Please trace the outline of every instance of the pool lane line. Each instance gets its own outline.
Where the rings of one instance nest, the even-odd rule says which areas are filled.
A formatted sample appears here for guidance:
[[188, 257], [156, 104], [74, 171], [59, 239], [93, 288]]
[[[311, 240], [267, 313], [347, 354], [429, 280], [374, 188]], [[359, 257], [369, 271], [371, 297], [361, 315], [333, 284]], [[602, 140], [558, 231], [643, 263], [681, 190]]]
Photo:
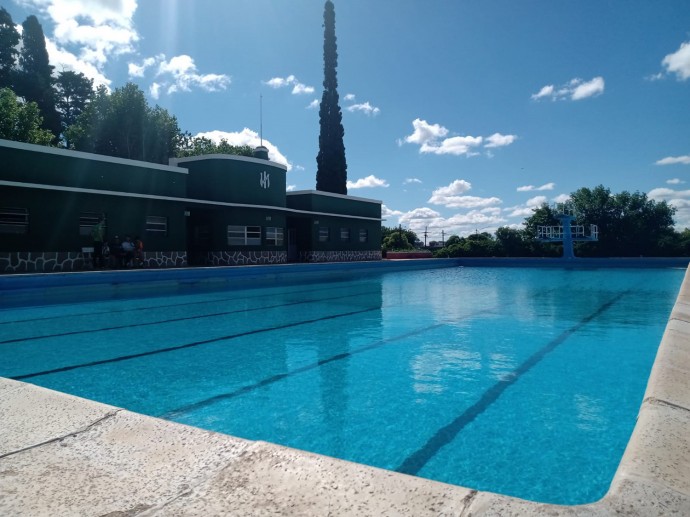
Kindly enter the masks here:
[[[158, 416], [158, 418], [169, 419], [179, 418], [181, 415], [212, 405], [217, 402], [234, 398], [285, 379], [320, 367], [385, 345], [397, 341], [411, 337], [448, 325], [447, 320], [439, 323], [415, 329], [396, 336], [379, 340], [364, 346], [323, 359], [288, 372], [277, 374], [259, 381], [253, 384], [243, 386], [231, 392], [221, 394], [174, 409]], [[497, 309], [485, 309], [468, 315], [455, 321], [460, 321], [478, 316], [482, 314], [495, 313]]]
[[0, 345], [29, 341], [33, 341], [60, 337], [101, 332], [170, 323], [230, 315], [292, 306], [324, 302], [380, 293], [380, 290], [373, 291], [312, 300], [302, 300], [294, 302], [277, 304], [272, 306], [268, 306], [245, 309], [240, 309], [216, 313], [191, 316], [149, 322], [137, 323], [92, 329], [77, 330], [73, 331], [12, 339], [0, 341]]
[[[152, 310], [166, 308], [216, 303], [228, 301], [257, 299], [276, 296], [273, 294], [263, 294], [254, 296], [220, 298], [213, 300], [195, 301], [191, 302], [149, 306], [139, 306], [123, 309], [117, 309], [105, 310], [72, 314], [67, 313], [62, 315], [6, 321], [0, 321], [0, 325], [20, 323], [33, 323], [33, 322], [76, 317], [81, 317], [97, 315], [105, 315], [130, 312], [137, 312], [143, 310]], [[332, 287], [327, 288], [309, 289], [291, 292], [290, 295], [297, 295], [301, 294], [325, 291], [333, 291]], [[120, 299], [98, 300], [93, 301], [99, 303], [106, 302], [117, 302], [128, 301], [128, 299], [122, 298]], [[44, 305], [35, 307], [18, 307], [21, 309], [28, 309], [42, 307], [48, 307]], [[10, 308], [2, 309], [3, 310], [16, 310], [17, 308]]]
[[182, 345], [133, 354], [76, 365], [62, 367], [54, 369], [8, 377], [14, 380], [23, 380], [51, 374], [60, 373], [77, 369], [90, 367], [119, 362], [180, 350], [186, 349], [222, 341], [227, 341], [243, 337], [279, 330], [301, 326], [324, 321], [337, 319], [370, 312], [381, 310], [381, 306], [377, 306], [350, 312], [332, 315], [310, 320], [305, 320], [267, 328], [257, 329], [240, 333], [189, 343]]
[[532, 355], [515, 370], [485, 391], [481, 398], [451, 422], [437, 431], [421, 448], [407, 457], [394, 471], [402, 473], [415, 475], [445, 446], [452, 442], [461, 431], [487, 409], [491, 405], [512, 385], [523, 375], [527, 373], [547, 355], [568, 339], [572, 335], [593, 320], [605, 312], [625, 295], [627, 291], [618, 295], [602, 305], [595, 311], [570, 328], [566, 330]]

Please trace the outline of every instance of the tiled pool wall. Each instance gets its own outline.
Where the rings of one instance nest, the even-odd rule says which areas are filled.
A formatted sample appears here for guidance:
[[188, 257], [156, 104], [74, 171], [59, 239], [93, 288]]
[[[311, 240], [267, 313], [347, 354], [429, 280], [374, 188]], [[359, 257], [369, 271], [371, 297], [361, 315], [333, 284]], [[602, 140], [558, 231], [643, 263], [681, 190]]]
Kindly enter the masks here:
[[452, 267], [458, 265], [452, 258], [421, 261], [405, 261], [385, 262], [381, 261], [308, 264], [274, 264], [239, 267], [235, 266], [219, 267], [120, 270], [114, 271], [109, 270], [81, 272], [14, 275], [0, 275], [1, 306], [21, 305], [39, 299], [44, 303], [58, 303], [65, 300], [72, 300], [77, 287], [83, 300], [122, 296], [155, 290], [160, 293], [175, 292], [197, 286], [213, 288], [242, 288], [270, 286], [327, 280], [351, 279], [365, 275], [393, 271]]
[[577, 259], [573, 260], [530, 258], [469, 258], [390, 260], [285, 264], [281, 263], [244, 266], [225, 266], [186, 268], [110, 270], [0, 275], [0, 305], [12, 306], [38, 299], [46, 303], [56, 303], [73, 298], [74, 288], [78, 288], [83, 300], [123, 296], [143, 291], [174, 292], [197, 286], [241, 288], [322, 281], [347, 280], [364, 275], [406, 270], [428, 269], [451, 267], [500, 267], [577, 268], [631, 268], [688, 267], [689, 257], [672, 258]]
[[[93, 271], [93, 262], [90, 253], [79, 252], [0, 252], [0, 273], [38, 273]], [[283, 264], [288, 262], [287, 251], [208, 251], [203, 259], [207, 266], [229, 266]], [[381, 260], [382, 251], [300, 251], [299, 261], [309, 263], [366, 261]], [[182, 268], [188, 265], [187, 251], [149, 252], [143, 251], [142, 266], [149, 268]]]
[[[608, 492], [599, 502], [577, 506], [542, 504], [418, 478], [262, 442], [254, 442], [165, 421], [20, 382], [0, 378], [0, 514], [5, 515], [330, 515], [501, 515], [637, 516], [690, 515], [690, 308], [690, 276], [685, 259], [686, 274], [660, 344], [635, 428]], [[51, 275], [48, 289], [69, 289], [76, 281], [82, 286], [117, 285], [117, 278], [105, 273], [89, 273], [77, 280]], [[11, 286], [12, 290], [39, 292], [46, 275], [28, 275]], [[192, 269], [160, 282], [203, 281], [218, 274], [218, 268], [212, 274]], [[251, 267], [242, 275], [234, 273], [225, 282], [256, 276]], [[448, 267], [458, 263], [418, 261], [434, 267]], [[129, 283], [146, 277], [127, 276], [145, 272], [124, 272]], [[415, 264], [391, 264], [392, 270], [419, 266]], [[330, 273], [349, 269], [338, 263]], [[348, 274], [362, 274], [362, 268], [352, 267]], [[290, 274], [310, 275], [310, 271], [291, 270]], [[9, 283], [0, 283], [4, 295]], [[263, 271], [269, 276], [281, 275], [276, 272]]]

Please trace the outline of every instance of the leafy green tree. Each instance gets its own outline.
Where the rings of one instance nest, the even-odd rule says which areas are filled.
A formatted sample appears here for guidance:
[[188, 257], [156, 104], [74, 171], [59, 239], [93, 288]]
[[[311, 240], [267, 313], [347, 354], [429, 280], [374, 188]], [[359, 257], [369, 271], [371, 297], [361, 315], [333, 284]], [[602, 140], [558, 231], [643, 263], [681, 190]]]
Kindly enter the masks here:
[[184, 157], [205, 155], [212, 154], [226, 154], [253, 157], [254, 155], [252, 147], [247, 145], [238, 146], [232, 145], [224, 138], [217, 143], [205, 137], [192, 137], [186, 133], [181, 140], [179, 145], [175, 151], [175, 157]]
[[382, 248], [385, 251], [414, 249], [414, 247], [409, 241], [405, 232], [396, 230], [390, 233], [387, 237], [383, 239]]
[[462, 242], [460, 237], [456, 235], [451, 235], [445, 242], [445, 246], [447, 247], [459, 244]]
[[179, 127], [176, 117], [169, 114], [167, 110], [157, 105], [155, 107], [146, 109], [145, 124], [144, 122], [143, 160], [158, 163], [168, 163], [169, 158], [176, 155], [176, 151], [180, 144], [183, 138], [182, 133]]
[[491, 235], [486, 232], [470, 234], [468, 237], [457, 237], [457, 240], [450, 238], [444, 247], [433, 254], [437, 257], [490, 257], [500, 255], [500, 247]]
[[495, 233], [496, 240], [499, 247], [502, 251], [501, 255], [512, 257], [523, 257], [532, 255], [526, 242], [524, 231], [519, 230], [507, 227], [499, 227]]
[[[83, 73], [79, 73], [72, 71], [63, 71], [59, 73], [55, 82], [56, 96], [56, 107], [61, 116], [61, 125], [63, 136], [68, 128], [75, 123], [79, 115], [84, 112], [88, 104], [94, 95], [93, 84], [93, 80], [86, 77]], [[71, 143], [65, 138], [65, 146], [69, 148]]]
[[0, 88], [14, 88], [14, 75], [16, 71], [16, 63], [18, 52], [17, 47], [20, 40], [20, 36], [17, 30], [10, 14], [4, 8], [0, 7]]
[[109, 94], [105, 87], [99, 87], [91, 101], [77, 118], [74, 124], [67, 129], [65, 137], [72, 149], [118, 157], [167, 164], [170, 157], [174, 156], [183, 139], [176, 118], [159, 106], [150, 109], [142, 91], [131, 82]]
[[[403, 226], [395, 227], [388, 227], [382, 226], [382, 249], [393, 249], [391, 248], [383, 248], [383, 245], [387, 238], [394, 233], [400, 234], [404, 236], [407, 243], [408, 248], [399, 248], [402, 249], [409, 249], [414, 248], [414, 244], [419, 240], [417, 235], [414, 231], [407, 229], [401, 227]], [[394, 239], [398, 239], [397, 235]]]
[[105, 86], [101, 85], [97, 89], [91, 100], [82, 113], [76, 119], [65, 131], [65, 141], [69, 143], [69, 148], [81, 151], [103, 154], [108, 154], [101, 151], [105, 145], [100, 141], [107, 139], [106, 122], [109, 116], [110, 100], [110, 94]]
[[526, 218], [524, 222], [525, 230], [527, 233], [535, 237], [537, 236], [537, 226], [555, 226], [560, 224], [559, 220], [556, 217], [556, 213], [553, 208], [546, 204], [542, 204], [542, 205], [534, 209], [532, 215]]
[[317, 158], [316, 190], [342, 194], [347, 194], [347, 167], [345, 155], [344, 136], [344, 129], [342, 123], [342, 116], [337, 89], [337, 45], [335, 31], [335, 13], [333, 3], [329, 0], [325, 2], [324, 17], [324, 89], [319, 111], [320, 121], [319, 150]]
[[19, 100], [13, 91], [8, 88], [2, 88], [0, 91], [0, 138], [9, 140], [42, 145], [49, 145], [53, 139], [53, 135], [48, 131], [41, 128], [41, 116], [37, 105], [33, 102], [23, 102]]
[[675, 209], [664, 201], [660, 202], [648, 199], [645, 193], [625, 191], [612, 195], [609, 189], [600, 184], [593, 189], [581, 188], [570, 195], [577, 216], [576, 223], [585, 225], [597, 224], [599, 229], [599, 242], [581, 243], [576, 250], [583, 256], [652, 256], [661, 254], [664, 248], [669, 249], [668, 243], [673, 239], [675, 232], [673, 228]]
[[61, 132], [60, 118], [56, 108], [55, 93], [53, 87], [54, 81], [52, 74], [54, 67], [49, 64], [49, 59], [42, 27], [35, 16], [31, 15], [22, 23], [22, 45], [19, 57], [19, 69], [16, 79], [16, 93], [29, 101], [36, 102], [43, 118], [43, 128], [52, 132], [56, 140]]

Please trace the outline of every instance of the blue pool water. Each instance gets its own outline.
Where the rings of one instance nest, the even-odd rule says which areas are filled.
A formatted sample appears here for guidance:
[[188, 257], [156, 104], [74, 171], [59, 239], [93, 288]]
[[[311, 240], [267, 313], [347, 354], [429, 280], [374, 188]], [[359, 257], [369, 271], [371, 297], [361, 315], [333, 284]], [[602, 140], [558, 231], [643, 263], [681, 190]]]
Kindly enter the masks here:
[[200, 290], [171, 295], [0, 309], [0, 374], [131, 410], [250, 439], [267, 441], [481, 490], [487, 490], [538, 501], [571, 504], [595, 501], [605, 494], [632, 431], [655, 354], [685, 271], [672, 269], [592, 270], [513, 268], [452, 268], [376, 275], [350, 281], [222, 291]]

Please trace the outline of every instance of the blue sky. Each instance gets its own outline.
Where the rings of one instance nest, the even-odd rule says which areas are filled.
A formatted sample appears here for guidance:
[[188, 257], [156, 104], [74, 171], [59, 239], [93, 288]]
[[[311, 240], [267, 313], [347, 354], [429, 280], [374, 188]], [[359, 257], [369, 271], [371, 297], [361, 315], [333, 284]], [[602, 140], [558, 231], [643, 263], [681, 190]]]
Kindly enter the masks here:
[[[387, 226], [401, 224], [420, 233], [427, 227], [430, 238], [520, 225], [535, 205], [562, 199], [577, 188], [604, 184], [614, 192], [638, 190], [677, 206], [677, 228], [690, 226], [690, 3], [686, 0], [580, 0], [571, 3], [546, 0], [335, 0], [339, 90], [343, 119], [350, 195], [383, 200]], [[159, 104], [177, 116], [181, 129], [243, 144], [257, 145], [260, 122], [259, 97], [263, 96], [263, 136], [272, 159], [287, 164], [289, 190], [314, 189], [319, 127], [318, 110], [323, 78], [323, 0], [0, 0], [18, 25], [30, 14], [35, 14], [43, 26], [52, 63], [58, 68], [80, 71], [113, 89], [132, 80], [148, 94], [150, 104]]]

